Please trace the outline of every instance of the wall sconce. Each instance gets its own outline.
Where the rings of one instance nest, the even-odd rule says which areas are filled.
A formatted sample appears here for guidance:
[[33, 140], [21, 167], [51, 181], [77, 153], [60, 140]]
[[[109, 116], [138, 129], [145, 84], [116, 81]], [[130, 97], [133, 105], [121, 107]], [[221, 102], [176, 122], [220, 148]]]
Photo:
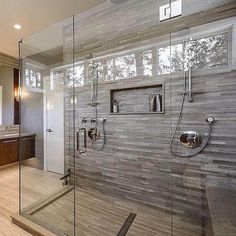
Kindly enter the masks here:
[[15, 88], [14, 95], [16, 101], [19, 102], [20, 98], [19, 87], [17, 88]]

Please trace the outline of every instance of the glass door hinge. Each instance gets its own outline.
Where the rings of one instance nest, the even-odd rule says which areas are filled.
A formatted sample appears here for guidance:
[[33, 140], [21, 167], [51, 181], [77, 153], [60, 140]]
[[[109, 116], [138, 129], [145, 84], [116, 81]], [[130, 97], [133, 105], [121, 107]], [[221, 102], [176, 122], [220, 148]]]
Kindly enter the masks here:
[[182, 15], [182, 0], [176, 0], [178, 1], [174, 1], [168, 4], [164, 5], [160, 7], [159, 8], [159, 18], [160, 22], [163, 21], [168, 20], [168, 19]]

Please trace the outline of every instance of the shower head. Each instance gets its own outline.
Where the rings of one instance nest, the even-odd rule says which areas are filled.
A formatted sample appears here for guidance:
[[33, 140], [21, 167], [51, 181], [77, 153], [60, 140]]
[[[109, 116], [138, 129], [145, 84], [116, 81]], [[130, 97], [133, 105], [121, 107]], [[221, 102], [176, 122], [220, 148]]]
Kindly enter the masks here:
[[117, 4], [121, 4], [128, 1], [129, 0], [109, 0], [112, 2], [110, 3]]

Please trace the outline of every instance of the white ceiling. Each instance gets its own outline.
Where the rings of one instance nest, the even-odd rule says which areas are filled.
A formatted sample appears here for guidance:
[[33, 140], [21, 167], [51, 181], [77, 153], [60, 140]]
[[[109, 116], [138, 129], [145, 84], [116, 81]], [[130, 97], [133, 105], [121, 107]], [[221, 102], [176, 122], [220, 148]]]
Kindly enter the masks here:
[[[18, 57], [18, 41], [23, 38], [36, 32], [47, 26], [62, 20], [66, 19], [74, 14], [82, 12], [103, 2], [107, 0], [0, 0], [0, 52], [13, 56]], [[12, 26], [17, 23], [22, 26], [22, 29], [18, 31]]]

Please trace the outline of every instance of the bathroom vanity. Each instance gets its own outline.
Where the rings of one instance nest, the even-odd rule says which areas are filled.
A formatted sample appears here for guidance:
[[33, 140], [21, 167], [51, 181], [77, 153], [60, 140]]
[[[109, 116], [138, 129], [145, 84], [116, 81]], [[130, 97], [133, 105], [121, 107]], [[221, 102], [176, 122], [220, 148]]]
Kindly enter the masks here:
[[35, 157], [35, 134], [23, 134], [19, 142], [19, 137], [19, 136], [15, 134], [9, 134], [5, 135], [1, 135], [0, 138], [0, 166], [1, 166], [14, 163], [19, 161], [19, 154], [18, 156], [19, 150], [19, 144], [20, 142], [21, 146], [23, 154], [24, 159], [27, 159]]

